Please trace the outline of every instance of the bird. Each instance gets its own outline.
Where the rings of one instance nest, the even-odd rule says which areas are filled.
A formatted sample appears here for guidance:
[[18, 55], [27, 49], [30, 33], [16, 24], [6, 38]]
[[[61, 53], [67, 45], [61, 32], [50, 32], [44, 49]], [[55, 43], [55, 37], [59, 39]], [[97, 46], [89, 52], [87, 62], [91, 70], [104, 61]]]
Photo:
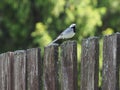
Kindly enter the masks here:
[[76, 30], [76, 24], [72, 23], [74, 24], [72, 24], [66, 29], [54, 40], [48, 45], [51, 45], [55, 43], [55, 42], [61, 39], [68, 39], [72, 38], [75, 34]]

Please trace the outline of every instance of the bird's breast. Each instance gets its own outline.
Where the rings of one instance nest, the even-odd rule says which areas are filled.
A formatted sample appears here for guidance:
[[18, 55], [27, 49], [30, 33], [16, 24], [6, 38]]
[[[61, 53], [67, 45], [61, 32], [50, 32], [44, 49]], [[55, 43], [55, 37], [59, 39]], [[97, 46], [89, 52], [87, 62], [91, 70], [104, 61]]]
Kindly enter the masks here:
[[76, 33], [72, 32], [70, 33], [69, 33], [62, 37], [65, 39], [68, 39], [73, 37], [75, 34]]

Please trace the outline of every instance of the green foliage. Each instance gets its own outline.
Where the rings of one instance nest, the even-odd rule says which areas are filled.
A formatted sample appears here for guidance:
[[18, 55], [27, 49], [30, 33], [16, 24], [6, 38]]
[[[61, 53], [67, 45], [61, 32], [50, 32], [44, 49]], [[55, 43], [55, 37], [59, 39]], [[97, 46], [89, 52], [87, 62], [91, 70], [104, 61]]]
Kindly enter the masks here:
[[[61, 32], [72, 23], [76, 23], [77, 25], [77, 34], [75, 38], [77, 40], [80, 42], [83, 37], [86, 37], [95, 35], [97, 28], [98, 27], [102, 26], [102, 17], [105, 13], [106, 12], [106, 8], [104, 7], [98, 7], [97, 9], [97, 3], [92, 1], [87, 0], [79, 2], [76, 0], [77, 1], [72, 0], [68, 1], [68, 0], [67, 1], [63, 0], [58, 0], [53, 2], [57, 4], [53, 4], [54, 6], [51, 10], [48, 17], [47, 18], [45, 22], [40, 22], [43, 23], [47, 26], [46, 30], [47, 28], [48, 34], [51, 36], [49, 37], [53, 37], [53, 39]], [[40, 41], [39, 42], [38, 37], [40, 36], [34, 36], [34, 39], [37, 39], [37, 40], [34, 41], [37, 41], [38, 40], [38, 44]], [[43, 46], [47, 45], [45, 44], [47, 43], [43, 43]], [[47, 42], [47, 37], [46, 40]]]
[[46, 30], [46, 26], [43, 24], [39, 22], [37, 24], [36, 22], [36, 27], [34, 28], [36, 28], [34, 32], [32, 33], [32, 37], [36, 37], [36, 40], [35, 38], [34, 43], [38, 43], [39, 45], [44, 46], [48, 44], [48, 42], [52, 41], [51, 40], [51, 37], [49, 35]]
[[26, 46], [26, 44], [29, 48], [30, 43], [28, 42], [29, 45], [28, 46], [26, 40], [30, 39], [29, 37], [31, 32], [30, 31], [31, 25], [33, 25], [33, 22], [31, 20], [28, 22], [29, 17], [28, 19], [29, 14], [28, 10], [30, 10], [29, 5], [29, 3], [22, 1], [19, 2], [14, 0], [6, 0], [2, 1], [2, 4], [0, 4], [0, 8], [1, 12], [0, 17], [1, 18], [0, 23], [1, 25], [0, 30], [1, 34], [2, 32], [0, 40], [1, 42], [0, 46], [1, 48], [1, 52], [4, 51], [19, 49], [27, 47]]
[[74, 39], [78, 40], [78, 43], [81, 43], [81, 39], [87, 37], [95, 35], [101, 36], [102, 35], [110, 34], [114, 32], [119, 31], [120, 25], [120, 21], [118, 17], [120, 16], [120, 5], [119, 7], [120, 1], [118, 0], [84, 0], [80, 1], [76, 0], [48, 0], [50, 1], [39, 0], [33, 1], [35, 0], [20, 0], [22, 1], [16, 0], [1, 0], [0, 7], [0, 37], [1, 45], [0, 43], [1, 51], [1, 52], [11, 50], [27, 48], [35, 46], [45, 47], [51, 40], [56, 38], [59, 34], [61, 32], [66, 28], [72, 23], [76, 23], [77, 25], [77, 33]]
[[[38, 35], [32, 37], [30, 36], [32, 32], [39, 32], [35, 29], [35, 25], [39, 22], [46, 26], [45, 30], [49, 36], [50, 37], [54, 39], [58, 34], [72, 23], [76, 23], [77, 25], [77, 34], [75, 38], [79, 41], [84, 37], [92, 36], [94, 35], [103, 34], [102, 31], [107, 30], [105, 29], [110, 28], [114, 31], [119, 31], [119, 26], [120, 28], [119, 21], [120, 21], [117, 17], [119, 17], [119, 12], [118, 12], [120, 9], [119, 5], [120, 1], [118, 0], [113, 0], [115, 1], [110, 0], [104, 1], [106, 0], [99, 1], [101, 0], [86, 0], [82, 1], [74, 0], [51, 0], [47, 1], [39, 0], [34, 1], [26, 0], [19, 1], [13, 0], [2, 0], [0, 4], [0, 8], [1, 12], [0, 17], [0, 22], [2, 27], [0, 29], [0, 36], [3, 40], [3, 38], [7, 39], [8, 38], [13, 41], [11, 46], [13, 49], [15, 48], [32, 46], [37, 45], [35, 44], [40, 45], [40, 41], [39, 41], [41, 37]], [[50, 42], [50, 40], [47, 41], [49, 42], [42, 43], [42, 47], [43, 46]], [[25, 43], [27, 39], [28, 43], [26, 43]], [[8, 43], [5, 41], [5, 45], [6, 44]], [[22, 41], [18, 43], [19, 40]], [[112, 17], [115, 15], [116, 17]], [[97, 28], [100, 27], [99, 29]], [[3, 36], [8, 36], [6, 37]]]

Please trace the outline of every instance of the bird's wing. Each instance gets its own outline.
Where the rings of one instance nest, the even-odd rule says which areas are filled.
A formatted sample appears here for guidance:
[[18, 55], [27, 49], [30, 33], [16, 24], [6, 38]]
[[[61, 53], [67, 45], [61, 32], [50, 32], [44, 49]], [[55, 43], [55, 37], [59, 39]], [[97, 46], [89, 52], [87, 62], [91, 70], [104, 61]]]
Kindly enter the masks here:
[[71, 28], [70, 27], [66, 29], [56, 38], [59, 39], [63, 39], [63, 35], [65, 35], [69, 33], [70, 31], [71, 33]]
[[59, 35], [63, 35], [68, 33], [71, 32], [71, 28], [70, 27], [66, 29]]

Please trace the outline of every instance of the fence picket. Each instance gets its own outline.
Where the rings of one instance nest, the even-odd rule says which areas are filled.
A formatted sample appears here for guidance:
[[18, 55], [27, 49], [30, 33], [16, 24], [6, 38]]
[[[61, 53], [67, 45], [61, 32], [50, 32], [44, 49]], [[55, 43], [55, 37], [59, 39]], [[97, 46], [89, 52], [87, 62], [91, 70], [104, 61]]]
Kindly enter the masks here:
[[42, 65], [43, 67], [41, 58], [40, 53], [40, 49], [38, 48], [33, 48], [31, 49], [27, 49], [27, 53], [26, 51], [27, 57], [27, 90], [42, 90]]
[[57, 64], [58, 60], [58, 45], [53, 45], [51, 46], [45, 47], [44, 56], [44, 64], [43, 62], [44, 66], [44, 90], [59, 90], [58, 79], [58, 68]]
[[11, 77], [12, 79], [11, 75], [12, 77], [12, 65], [13, 57], [13, 53], [12, 52], [8, 52], [6, 53], [0, 54], [0, 90], [12, 90], [12, 86], [11, 88], [12, 84], [12, 82]]
[[13, 79], [12, 77], [13, 81], [12, 83], [14, 83], [13, 86], [13, 90], [26, 90], [27, 86], [26, 88], [26, 51], [22, 50], [17, 50], [19, 51], [15, 51], [14, 54], [13, 70]]
[[94, 37], [92, 38], [84, 39], [82, 42], [82, 47], [81, 62], [81, 90], [98, 90], [98, 74], [99, 70], [98, 72], [99, 64], [99, 43], [98, 38]]
[[61, 82], [61, 90], [77, 90], [77, 43], [74, 41], [70, 41], [63, 43], [61, 46], [61, 72], [62, 70], [61, 74], [62, 72], [61, 79], [62, 79]]
[[120, 52], [120, 34], [113, 34], [115, 35], [105, 36], [103, 46], [103, 68], [102, 77], [103, 75], [102, 79], [103, 77], [102, 82], [102, 90], [119, 90], [119, 68]]

